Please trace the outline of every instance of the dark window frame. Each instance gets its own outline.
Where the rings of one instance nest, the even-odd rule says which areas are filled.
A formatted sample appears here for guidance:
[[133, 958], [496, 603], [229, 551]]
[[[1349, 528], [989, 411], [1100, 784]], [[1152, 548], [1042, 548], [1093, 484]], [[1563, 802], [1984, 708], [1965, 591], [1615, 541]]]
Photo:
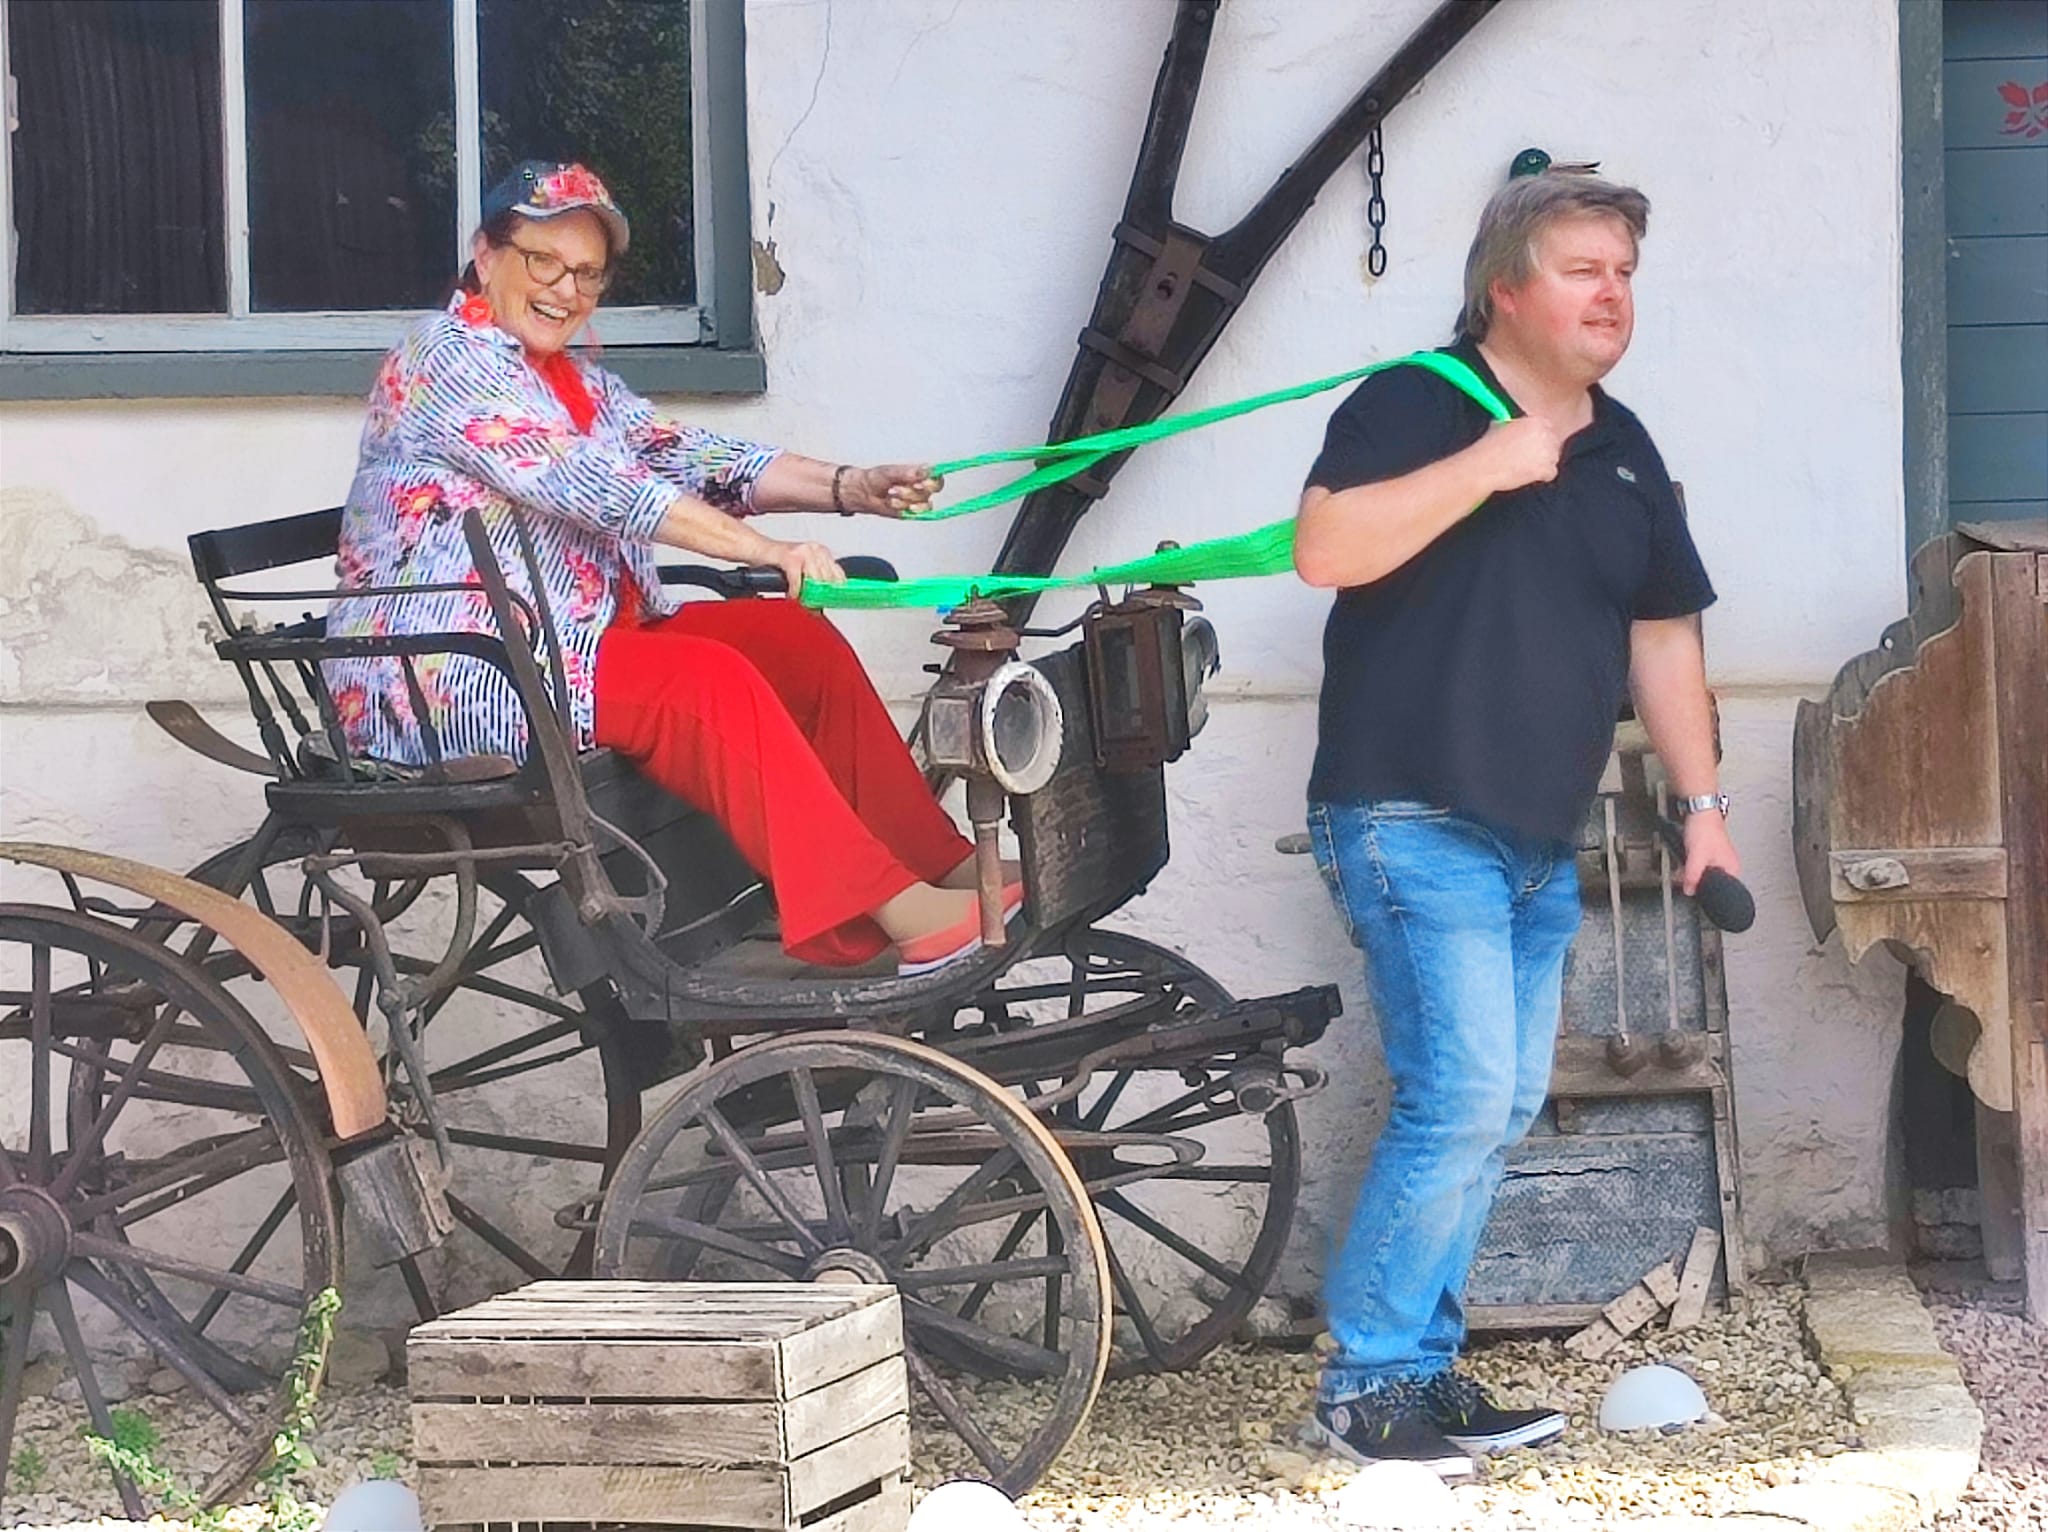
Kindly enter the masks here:
[[[641, 392], [743, 394], [764, 392], [767, 372], [754, 333], [751, 225], [746, 136], [744, 0], [692, 0], [701, 11], [702, 63], [696, 77], [702, 97], [703, 141], [697, 148], [709, 226], [710, 274], [698, 299], [704, 339], [692, 345], [608, 346], [604, 363]], [[148, 351], [109, 349], [65, 351], [0, 351], [0, 401], [164, 398], [359, 397], [368, 391], [383, 349], [288, 350], [256, 348], [216, 351]]]

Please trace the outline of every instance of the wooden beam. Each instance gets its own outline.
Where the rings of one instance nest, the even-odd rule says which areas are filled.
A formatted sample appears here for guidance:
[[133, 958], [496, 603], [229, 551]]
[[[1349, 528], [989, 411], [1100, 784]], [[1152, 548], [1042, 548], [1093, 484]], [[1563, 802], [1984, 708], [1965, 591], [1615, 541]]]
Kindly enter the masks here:
[[1564, 1034], [1557, 1041], [1550, 1092], [1553, 1098], [1635, 1097], [1712, 1091], [1727, 1084], [1721, 1063], [1726, 1045], [1722, 1036], [1714, 1032], [1688, 1031], [1660, 1036], [1676, 1037], [1693, 1056], [1674, 1063], [1666, 1060], [1658, 1047], [1659, 1035], [1640, 1035], [1634, 1040], [1643, 1045], [1641, 1066], [1634, 1074], [1623, 1074], [1608, 1063], [1606, 1037]]
[[2006, 902], [2010, 1017], [2026, 1311], [2035, 1324], [2048, 1324], [2048, 553], [2014, 552], [1965, 558], [1964, 567], [1989, 558], [1995, 627], [1997, 749], [2005, 846], [2010, 854], [2012, 896]]
[[2024, 1240], [2021, 1222], [2017, 1124], [2015, 1112], [1998, 1112], [1978, 1100], [1975, 1104], [1975, 1132], [1982, 1256], [1988, 1276], [1996, 1282], [2020, 1281], [2024, 1271]]
[[2002, 846], [1941, 846], [1834, 851], [1829, 855], [1830, 893], [1837, 902], [1979, 899], [2002, 900], [2008, 896], [2008, 855]]

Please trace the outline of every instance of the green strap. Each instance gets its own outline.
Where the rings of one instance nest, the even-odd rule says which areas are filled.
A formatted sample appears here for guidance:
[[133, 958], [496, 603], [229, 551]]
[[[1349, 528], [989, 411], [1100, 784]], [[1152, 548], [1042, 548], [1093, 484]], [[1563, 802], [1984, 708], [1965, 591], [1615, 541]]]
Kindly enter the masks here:
[[[808, 607], [851, 609], [909, 608], [950, 609], [978, 596], [999, 600], [1022, 594], [1105, 585], [1174, 584], [1285, 572], [1292, 567], [1294, 524], [1292, 517], [1243, 534], [1201, 542], [1071, 576], [986, 575], [894, 581], [852, 579], [836, 584], [804, 583], [799, 599]], [[1112, 453], [1281, 402], [1309, 396], [1395, 366], [1414, 365], [1432, 371], [1469, 396], [1497, 421], [1512, 419], [1512, 410], [1465, 362], [1442, 352], [1422, 352], [1226, 405], [1052, 445], [996, 452], [934, 465], [934, 473], [946, 475], [976, 466], [1053, 457], [1054, 461], [995, 491], [909, 519], [944, 519], [1004, 503], [1081, 472]]]
[[1004, 504], [1079, 474], [1109, 455], [1153, 441], [1342, 386], [1395, 366], [1414, 365], [1432, 371], [1469, 396], [1499, 422], [1511, 419], [1511, 409], [1464, 361], [1441, 351], [1423, 351], [1222, 405], [1051, 444], [992, 452], [935, 464], [932, 472], [941, 477], [1000, 463], [1030, 461], [1042, 466], [1010, 483], [967, 500], [907, 517], [911, 520], [947, 519]]
[[892, 581], [852, 579], [836, 584], [804, 583], [801, 593], [802, 604], [815, 608], [869, 609], [906, 607], [947, 610], [978, 596], [994, 599], [1052, 590], [1102, 585], [1179, 584], [1233, 577], [1281, 573], [1291, 568], [1295, 525], [1290, 518], [1244, 534], [1205, 541], [1071, 576], [985, 575]]

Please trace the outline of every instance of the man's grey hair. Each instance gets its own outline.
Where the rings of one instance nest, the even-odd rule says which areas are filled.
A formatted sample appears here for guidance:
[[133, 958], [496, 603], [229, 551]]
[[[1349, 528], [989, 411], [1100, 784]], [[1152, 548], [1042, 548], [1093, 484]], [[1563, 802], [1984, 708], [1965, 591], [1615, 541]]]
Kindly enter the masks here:
[[1577, 218], [1610, 217], [1622, 223], [1638, 245], [1647, 232], [1649, 200], [1634, 188], [1587, 174], [1545, 172], [1512, 180], [1491, 198], [1482, 214], [1465, 266], [1464, 305], [1458, 324], [1459, 333], [1476, 341], [1486, 338], [1494, 316], [1492, 289], [1496, 282], [1512, 288], [1528, 280], [1537, 268], [1537, 240], [1552, 224]]

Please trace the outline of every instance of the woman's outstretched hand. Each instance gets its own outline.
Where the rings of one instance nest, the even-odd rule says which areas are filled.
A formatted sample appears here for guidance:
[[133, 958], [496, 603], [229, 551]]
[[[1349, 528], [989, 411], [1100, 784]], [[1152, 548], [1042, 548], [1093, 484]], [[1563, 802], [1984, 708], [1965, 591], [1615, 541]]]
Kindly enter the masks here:
[[943, 485], [943, 479], [933, 476], [928, 464], [891, 464], [857, 469], [847, 475], [843, 493], [851, 510], [892, 518], [928, 510], [933, 497]]
[[821, 584], [839, 584], [845, 581], [846, 575], [829, 549], [823, 544], [812, 542], [786, 543], [774, 543], [771, 557], [762, 561], [774, 564], [783, 571], [789, 597], [798, 597], [806, 580]]

